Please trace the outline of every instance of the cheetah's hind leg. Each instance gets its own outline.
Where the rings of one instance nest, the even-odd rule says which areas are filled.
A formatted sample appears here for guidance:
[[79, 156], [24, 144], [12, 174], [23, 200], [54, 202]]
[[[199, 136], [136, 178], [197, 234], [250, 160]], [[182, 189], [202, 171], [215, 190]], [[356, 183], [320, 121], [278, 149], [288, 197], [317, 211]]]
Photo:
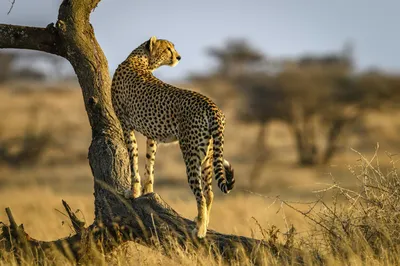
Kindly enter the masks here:
[[212, 164], [212, 144], [210, 143], [206, 158], [202, 164], [202, 170], [203, 192], [206, 200], [207, 212], [207, 226], [208, 228], [210, 217], [212, 204], [214, 196], [212, 189], [212, 180], [213, 174], [212, 176], [213, 171]]
[[207, 209], [206, 200], [203, 194], [201, 180], [201, 163], [205, 156], [206, 152], [201, 152], [201, 148], [195, 146], [190, 144], [190, 141], [181, 141], [180, 144], [186, 166], [187, 175], [189, 184], [192, 191], [196, 198], [198, 213], [197, 217], [194, 220], [196, 224], [196, 227], [193, 232], [197, 235], [198, 238], [203, 238], [206, 236], [207, 228]]

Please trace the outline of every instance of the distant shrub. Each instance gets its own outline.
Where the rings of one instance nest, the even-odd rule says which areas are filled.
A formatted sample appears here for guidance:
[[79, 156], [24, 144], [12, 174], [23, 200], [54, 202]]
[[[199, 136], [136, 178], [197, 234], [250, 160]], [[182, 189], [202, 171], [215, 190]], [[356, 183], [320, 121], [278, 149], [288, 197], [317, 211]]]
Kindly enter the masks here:
[[[400, 178], [395, 163], [394, 156], [388, 154], [391, 165], [390, 169], [382, 170], [376, 152], [373, 158], [369, 160], [357, 152], [360, 156], [360, 164], [349, 168], [357, 182], [357, 189], [348, 189], [335, 183], [329, 187], [318, 192], [321, 197], [306, 211], [298, 210], [290, 204], [285, 204], [301, 213], [315, 226], [309, 236], [302, 239], [303, 244], [316, 249], [321, 257], [330, 258], [345, 264], [357, 261], [356, 263], [400, 265]], [[330, 200], [325, 200], [326, 196], [331, 196]]]
[[[39, 106], [35, 104], [29, 115], [30, 117], [29, 122], [26, 126], [22, 136], [17, 136], [12, 138], [0, 139], [0, 164], [5, 164], [12, 167], [28, 166], [37, 164], [42, 158], [43, 154], [47, 151], [54, 142], [53, 134], [50, 129], [46, 129], [38, 130], [39, 119], [38, 116]], [[0, 129], [0, 136], [1, 134], [1, 127]]]

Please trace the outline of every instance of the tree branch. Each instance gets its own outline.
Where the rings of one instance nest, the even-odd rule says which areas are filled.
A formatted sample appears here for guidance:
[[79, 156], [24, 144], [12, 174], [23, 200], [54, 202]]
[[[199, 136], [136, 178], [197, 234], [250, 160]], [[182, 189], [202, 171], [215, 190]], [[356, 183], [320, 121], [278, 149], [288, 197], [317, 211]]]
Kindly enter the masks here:
[[69, 60], [77, 75], [82, 88], [86, 110], [88, 114], [91, 127], [94, 135], [103, 134], [111, 134], [122, 139], [122, 130], [112, 107], [111, 100], [111, 80], [109, 74], [107, 60], [102, 50], [95, 37], [93, 28], [89, 21], [90, 14], [101, 0], [64, 0], [60, 6], [58, 18], [56, 25], [61, 42], [65, 47], [67, 60]]
[[56, 30], [53, 26], [53, 24], [49, 24], [46, 28], [34, 27], [11, 25], [4, 24], [0, 24], [0, 48], [8, 48], [25, 49], [41, 51], [57, 55], [63, 56], [58, 45], [58, 39], [57, 35]]
[[7, 13], [8, 16], [11, 12], [14, 6], [15, 2], [15, 0], [12, 0], [10, 8], [8, 12]]
[[73, 227], [76, 233], [79, 234], [83, 231], [85, 224], [85, 222], [81, 221], [75, 214], [71, 209], [69, 205], [63, 200], [62, 199], [62, 203], [64, 207], [67, 212], [70, 219]]

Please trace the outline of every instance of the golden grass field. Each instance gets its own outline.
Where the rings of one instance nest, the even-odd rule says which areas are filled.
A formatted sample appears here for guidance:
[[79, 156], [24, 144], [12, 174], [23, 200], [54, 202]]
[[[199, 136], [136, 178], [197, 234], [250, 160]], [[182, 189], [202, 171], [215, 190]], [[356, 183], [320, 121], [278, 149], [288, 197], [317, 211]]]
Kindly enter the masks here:
[[[366, 130], [364, 134], [356, 133], [350, 128], [343, 134], [341, 142], [343, 147], [328, 166], [313, 168], [302, 168], [295, 165], [296, 154], [293, 140], [287, 127], [281, 123], [272, 123], [267, 131], [267, 138], [270, 155], [269, 161], [263, 166], [262, 175], [258, 181], [256, 191], [249, 191], [249, 173], [254, 162], [253, 153], [258, 126], [244, 124], [235, 118], [235, 102], [223, 106], [227, 119], [225, 150], [225, 157], [229, 159], [235, 168], [237, 186], [229, 195], [223, 195], [214, 186], [215, 198], [211, 215], [210, 228], [225, 233], [263, 238], [255, 219], [264, 228], [276, 225], [282, 232], [286, 232], [291, 224], [295, 226], [299, 235], [306, 235], [311, 223], [301, 214], [283, 204], [281, 200], [294, 202], [293, 206], [305, 210], [309, 206], [301, 203], [316, 200], [316, 190], [328, 187], [334, 180], [343, 186], [353, 188], [356, 183], [349, 170], [349, 166], [358, 164], [359, 155], [349, 148], [355, 148], [367, 158], [373, 157], [377, 141], [380, 145], [379, 154], [381, 168], [389, 167], [389, 161], [383, 152], [396, 153], [400, 147], [396, 142], [400, 123], [394, 113], [371, 113], [365, 119]], [[33, 91], [21, 90], [20, 85], [0, 86], [0, 141], [24, 135], [28, 129], [37, 132], [49, 130], [53, 140], [36, 165], [12, 167], [0, 162], [0, 221], [8, 221], [3, 208], [10, 207], [18, 223], [23, 223], [26, 231], [34, 238], [45, 240], [51, 240], [67, 236], [72, 233], [68, 218], [58, 211], [64, 212], [61, 203], [62, 199], [66, 200], [73, 209], [80, 209], [79, 216], [84, 218], [89, 225], [93, 220], [93, 180], [86, 156], [91, 139], [91, 134], [80, 90], [76, 88], [59, 90], [42, 88]], [[159, 147], [156, 158], [155, 191], [180, 214], [191, 219], [195, 217], [196, 211], [195, 201], [186, 182], [184, 165], [177, 144]], [[175, 261], [167, 259], [156, 251], [132, 244], [130, 250], [114, 263], [122, 265], [128, 264], [153, 265], [175, 265]], [[140, 172], [144, 169], [144, 138], [139, 135]], [[192, 258], [182, 257], [178, 264], [193, 264]], [[8, 264], [7, 260], [0, 260], [0, 265]], [[35, 126], [27, 129], [31, 121]], [[104, 260], [105, 265], [112, 260]], [[201, 265], [209, 264], [196, 261]]]

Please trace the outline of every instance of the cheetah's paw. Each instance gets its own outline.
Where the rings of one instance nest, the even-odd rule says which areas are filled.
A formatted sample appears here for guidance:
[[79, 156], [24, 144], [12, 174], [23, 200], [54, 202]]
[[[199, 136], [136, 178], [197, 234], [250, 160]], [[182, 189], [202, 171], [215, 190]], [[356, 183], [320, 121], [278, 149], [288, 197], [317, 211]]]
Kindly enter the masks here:
[[201, 224], [199, 221], [199, 220], [197, 216], [194, 219], [195, 224], [196, 222], [196, 228], [192, 231], [199, 239], [203, 239], [206, 235], [207, 230], [207, 226], [205, 224]]
[[197, 236], [197, 238], [201, 239], [205, 238], [206, 234], [206, 230], [203, 229], [202, 231], [201, 227], [199, 231], [196, 227], [195, 229], [193, 229], [192, 233]]
[[131, 189], [127, 190], [124, 191], [124, 196], [126, 199], [137, 198], [141, 196], [140, 190], [138, 193], [136, 193]]
[[132, 190], [130, 188], [129, 190], [125, 190], [124, 193], [124, 197], [127, 199], [133, 198]]

